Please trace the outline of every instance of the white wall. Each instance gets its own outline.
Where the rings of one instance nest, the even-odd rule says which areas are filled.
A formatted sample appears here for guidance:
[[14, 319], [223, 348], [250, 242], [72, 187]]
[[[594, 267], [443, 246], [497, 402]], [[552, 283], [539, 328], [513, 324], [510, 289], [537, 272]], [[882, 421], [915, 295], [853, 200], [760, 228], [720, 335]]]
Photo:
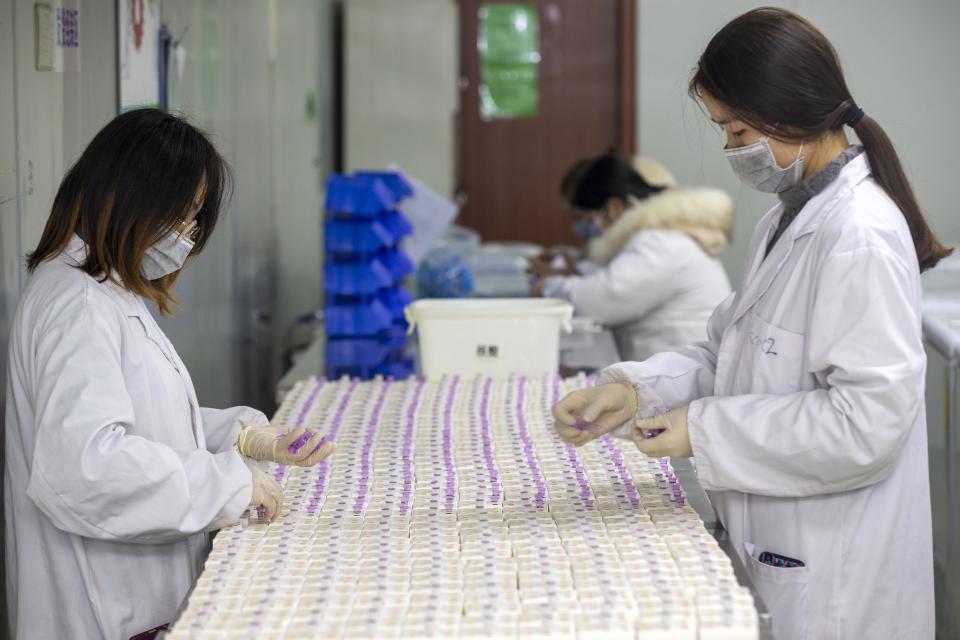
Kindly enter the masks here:
[[[276, 322], [279, 350], [286, 349], [284, 339], [294, 319], [319, 307], [322, 299], [322, 218], [325, 176], [334, 169], [333, 94], [333, 2], [329, 0], [281, 0], [277, 18], [276, 98], [276, 200], [278, 291]], [[307, 113], [308, 93], [315, 98], [315, 112], [311, 115]]]
[[2, 287], [0, 291], [0, 364], [5, 363], [8, 323], [26, 275], [22, 255], [37, 245], [57, 189], [65, 171], [100, 128], [114, 116], [116, 99], [115, 4], [111, 2], [85, 2], [80, 13], [81, 72], [35, 71], [34, 3], [27, 0], [0, 0], [0, 222]]
[[[960, 138], [960, 121], [955, 114], [960, 95], [953, 66], [960, 57], [960, 41], [955, 32], [960, 23], [960, 3], [955, 0], [927, 0], [911, 3], [894, 0], [866, 1], [797, 0], [772, 3], [797, 11], [820, 27], [838, 50], [855, 100], [884, 127], [898, 149], [921, 203], [941, 238], [960, 240], [960, 216], [955, 215], [954, 191], [957, 142]], [[714, 185], [725, 189], [734, 197], [737, 209], [733, 243], [722, 259], [735, 282], [739, 278], [751, 230], [763, 213], [776, 202], [774, 197], [756, 193], [743, 186], [730, 171], [721, 151], [722, 145], [714, 127], [687, 96], [686, 87], [696, 61], [712, 35], [732, 18], [761, 3], [742, 0], [640, 0], [638, 13], [639, 99], [638, 146], [641, 153], [659, 158], [671, 168], [682, 183]]]
[[[191, 263], [177, 282], [176, 295], [183, 305], [176, 313], [176, 318], [157, 318], [191, 371], [201, 403], [207, 406], [227, 406], [240, 403], [258, 405], [258, 399], [248, 383], [250, 356], [258, 347], [249, 330], [263, 291], [270, 291], [272, 285], [258, 286], [258, 275], [272, 238], [259, 237], [245, 228], [248, 221], [271, 220], [271, 179], [267, 85], [267, 41], [268, 29], [266, 4], [253, 0], [196, 2], [192, 0], [165, 0], [161, 14], [174, 37], [183, 36], [187, 57], [178, 104], [170, 105], [208, 133], [233, 170], [234, 191], [213, 237], [202, 255]], [[261, 371], [269, 366], [269, 361], [258, 363]]]
[[[7, 342], [9, 327], [21, 287], [26, 277], [22, 254], [36, 246], [64, 172], [99, 129], [114, 115], [116, 96], [116, 62], [114, 25], [115, 2], [84, 2], [80, 12], [81, 72], [35, 71], [34, 2], [27, 0], [0, 0], [0, 383], [5, 390]], [[5, 606], [0, 608], [0, 637], [7, 637]], [[0, 412], [5, 401], [0, 397]]]
[[[272, 386], [281, 373], [279, 355], [286, 328], [295, 316], [319, 306], [321, 282], [320, 225], [322, 206], [322, 176], [331, 169], [329, 73], [329, 0], [164, 0], [163, 17], [175, 37], [185, 33], [187, 61], [177, 109], [208, 131], [234, 171], [234, 194], [211, 244], [178, 281], [177, 294], [184, 304], [176, 319], [160, 320], [191, 370], [201, 401], [216, 406], [243, 403], [269, 409], [274, 397]], [[307, 113], [307, 94], [313, 94], [316, 107], [312, 115]]]
[[345, 35], [345, 166], [349, 170], [382, 168], [391, 163], [396, 163], [441, 194], [452, 196], [455, 160], [458, 62], [458, 6], [451, 0], [347, 0]]

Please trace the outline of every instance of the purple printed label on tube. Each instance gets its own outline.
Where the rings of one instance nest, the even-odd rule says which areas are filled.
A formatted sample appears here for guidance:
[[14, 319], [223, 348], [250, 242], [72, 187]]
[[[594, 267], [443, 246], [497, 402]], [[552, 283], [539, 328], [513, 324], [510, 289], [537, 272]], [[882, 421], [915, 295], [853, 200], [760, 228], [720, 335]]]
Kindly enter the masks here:
[[295, 441], [288, 446], [288, 452], [291, 454], [296, 454], [306, 443], [313, 436], [315, 432], [309, 430], [305, 430]]
[[[288, 447], [288, 452], [291, 454], [296, 454], [316, 433], [315, 431], [307, 430], [290, 445]], [[311, 455], [316, 452], [325, 444], [331, 440], [329, 436], [325, 434], [320, 439], [316, 447], [311, 451]]]

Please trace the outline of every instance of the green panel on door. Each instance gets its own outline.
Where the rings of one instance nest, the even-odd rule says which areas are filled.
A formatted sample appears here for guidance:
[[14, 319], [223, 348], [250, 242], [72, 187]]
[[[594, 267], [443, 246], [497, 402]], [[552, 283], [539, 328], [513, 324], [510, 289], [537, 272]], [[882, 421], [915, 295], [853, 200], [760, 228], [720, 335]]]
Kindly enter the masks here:
[[480, 60], [480, 115], [484, 120], [532, 117], [537, 116], [539, 100], [539, 20], [536, 6], [524, 4], [487, 4], [479, 9], [478, 51]]

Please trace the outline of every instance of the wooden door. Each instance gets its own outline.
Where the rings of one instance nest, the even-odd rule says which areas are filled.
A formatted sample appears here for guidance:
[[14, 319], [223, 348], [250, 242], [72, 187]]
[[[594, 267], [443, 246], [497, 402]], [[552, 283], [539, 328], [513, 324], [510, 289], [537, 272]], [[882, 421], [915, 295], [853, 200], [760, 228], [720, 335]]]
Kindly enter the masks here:
[[481, 118], [481, 56], [478, 51], [481, 8], [494, 3], [483, 0], [460, 0], [460, 116], [458, 142], [458, 191], [463, 207], [458, 223], [478, 230], [485, 240], [521, 240], [546, 245], [575, 242], [559, 187], [565, 173], [575, 160], [614, 149], [628, 157], [634, 150], [635, 95], [635, 11], [633, 0], [528, 0], [520, 4], [535, 6], [539, 24], [538, 103], [535, 116], [489, 119]]

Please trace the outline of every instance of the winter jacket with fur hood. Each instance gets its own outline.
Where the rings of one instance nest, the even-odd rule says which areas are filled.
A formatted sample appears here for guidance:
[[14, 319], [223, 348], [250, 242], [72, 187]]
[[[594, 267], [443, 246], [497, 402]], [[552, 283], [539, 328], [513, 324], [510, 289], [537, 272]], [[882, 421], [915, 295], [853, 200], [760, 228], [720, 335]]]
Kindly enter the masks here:
[[641, 361], [661, 351], [674, 350], [705, 339], [707, 322], [713, 311], [731, 292], [728, 278], [717, 256], [724, 248], [730, 236], [733, 207], [729, 196], [721, 190], [671, 188], [641, 201], [633, 200], [619, 219], [588, 247], [589, 258], [602, 267], [591, 275], [549, 278], [544, 284], [544, 296], [566, 299], [574, 305], [576, 315], [591, 317], [612, 328], [621, 358], [627, 361]]

